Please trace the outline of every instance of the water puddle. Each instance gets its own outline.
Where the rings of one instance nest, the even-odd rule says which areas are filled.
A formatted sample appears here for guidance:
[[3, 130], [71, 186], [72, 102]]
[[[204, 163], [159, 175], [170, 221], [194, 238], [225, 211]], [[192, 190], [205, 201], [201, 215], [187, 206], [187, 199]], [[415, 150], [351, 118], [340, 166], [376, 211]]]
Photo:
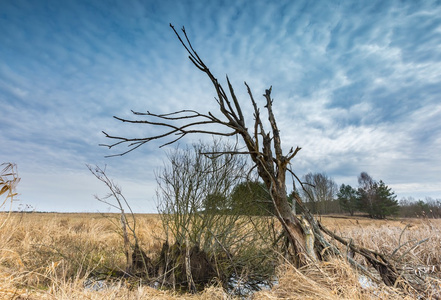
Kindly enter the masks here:
[[[274, 279], [270, 281], [256, 281], [245, 281], [240, 278], [236, 276], [232, 276], [228, 282], [228, 287], [226, 291], [232, 295], [238, 296], [243, 299], [251, 299], [253, 294], [254, 293], [261, 290], [269, 290], [278, 283], [278, 279]], [[85, 280], [83, 284], [84, 288], [88, 290], [97, 291], [110, 290], [116, 290], [120, 288], [124, 284], [119, 280], [112, 280], [95, 277], [90, 277]], [[156, 281], [149, 285], [154, 288], [160, 288], [161, 284]]]
[[363, 289], [369, 289], [378, 288], [378, 285], [371, 279], [363, 275], [359, 275], [359, 276], [358, 280], [360, 284]]
[[112, 290], [116, 290], [120, 288], [121, 286], [121, 281], [113, 281], [106, 279], [102, 279], [90, 277], [91, 278], [87, 278], [84, 282], [83, 285], [86, 290], [99, 291], [107, 290], [111, 289]]
[[227, 293], [234, 295], [239, 296], [243, 299], [251, 299], [253, 294], [258, 291], [263, 290], [269, 290], [279, 282], [275, 277], [273, 280], [252, 280], [244, 281], [240, 278], [234, 275], [228, 280], [228, 286]]

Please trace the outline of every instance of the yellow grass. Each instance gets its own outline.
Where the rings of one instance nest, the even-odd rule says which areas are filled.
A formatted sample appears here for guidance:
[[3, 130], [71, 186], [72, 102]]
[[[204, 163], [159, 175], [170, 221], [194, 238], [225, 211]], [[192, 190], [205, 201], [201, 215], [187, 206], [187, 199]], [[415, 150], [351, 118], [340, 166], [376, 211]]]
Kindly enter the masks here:
[[[118, 232], [119, 215], [81, 214], [50, 214], [28, 213], [26, 214], [13, 214], [0, 231], [0, 299], [226, 299], [231, 298], [219, 287], [213, 286], [196, 295], [184, 295], [129, 283], [123, 280], [96, 291], [90, 288], [83, 288], [88, 275], [95, 270], [103, 270], [115, 268], [124, 268], [125, 258], [123, 252], [122, 239]], [[402, 260], [412, 272], [431, 272], [439, 274], [441, 263], [441, 220], [408, 219], [404, 220], [374, 220], [359, 218], [328, 218], [321, 219], [323, 224], [344, 237], [353, 238], [354, 242], [380, 252], [391, 253], [401, 245], [406, 244], [396, 251], [395, 257], [403, 256]], [[392, 289], [385, 287], [361, 288], [357, 275], [349, 265], [340, 260], [336, 260], [306, 267], [300, 271], [285, 263], [278, 268], [279, 283], [271, 289], [253, 294], [255, 299], [403, 299], [403, 295]], [[158, 215], [147, 215], [137, 215], [138, 236], [142, 247], [150, 257], [157, 256], [165, 239]], [[411, 248], [424, 238], [429, 239], [413, 248]], [[434, 282], [434, 287], [439, 289], [439, 282]], [[355, 259], [362, 263], [362, 259], [356, 255]], [[0, 213], [0, 221], [6, 216]]]
[[[397, 251], [395, 257], [400, 257], [405, 253], [401, 261], [413, 266], [433, 266], [436, 272], [441, 272], [441, 219], [408, 219], [386, 220], [373, 220], [365, 218], [324, 218], [322, 221], [324, 225], [332, 229], [343, 237], [349, 238], [353, 238], [354, 242], [362, 246], [369, 248], [378, 252], [383, 252], [391, 255], [399, 246], [409, 242]], [[428, 240], [418, 245], [413, 249], [411, 248], [427, 237]]]

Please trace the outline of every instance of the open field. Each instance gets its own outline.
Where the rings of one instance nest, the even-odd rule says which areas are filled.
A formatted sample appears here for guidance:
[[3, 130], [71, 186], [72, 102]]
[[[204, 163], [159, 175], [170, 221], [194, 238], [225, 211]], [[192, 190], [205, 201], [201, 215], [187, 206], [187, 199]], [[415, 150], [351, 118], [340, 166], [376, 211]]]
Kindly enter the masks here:
[[[87, 276], [97, 270], [124, 269], [125, 259], [122, 238], [119, 232], [119, 215], [38, 213], [12, 214], [0, 231], [0, 299], [189, 299], [224, 299], [229, 297], [221, 288], [213, 286], [196, 295], [182, 295], [145, 286], [140, 287], [133, 283], [123, 280], [108, 286], [103, 286], [99, 288], [87, 287]], [[359, 217], [355, 218], [344, 218], [322, 217], [321, 222], [326, 226], [344, 237], [351, 237], [354, 242], [377, 251], [391, 254], [405, 262], [409, 272], [418, 272], [438, 277], [441, 272], [441, 220], [417, 219], [389, 220], [373, 220]], [[362, 289], [357, 275], [348, 265], [339, 261], [329, 261], [320, 266], [312, 266], [300, 272], [285, 262], [280, 264], [278, 283], [272, 289], [255, 293], [253, 299], [363, 299], [402, 299], [392, 288], [368, 286]], [[165, 238], [158, 215], [147, 215], [137, 215], [137, 233], [142, 247], [148, 256], [153, 257], [159, 253]], [[440, 288], [439, 281], [433, 280], [434, 291]], [[6, 214], [0, 214], [0, 221], [4, 220]], [[417, 243], [427, 238], [425, 242]]]

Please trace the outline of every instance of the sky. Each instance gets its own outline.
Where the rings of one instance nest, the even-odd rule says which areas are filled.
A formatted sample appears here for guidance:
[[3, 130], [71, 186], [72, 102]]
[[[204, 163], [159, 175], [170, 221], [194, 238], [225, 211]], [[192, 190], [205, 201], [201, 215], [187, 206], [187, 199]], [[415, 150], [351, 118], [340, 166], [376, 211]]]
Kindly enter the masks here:
[[[159, 148], [161, 141], [149, 143], [124, 156], [105, 158], [127, 150], [126, 146], [110, 149], [98, 145], [109, 143], [102, 131], [119, 136], [142, 137], [157, 133], [159, 129], [140, 124], [131, 127], [116, 120], [112, 116], [132, 118], [131, 111], [163, 113], [186, 109], [218, 113], [214, 90], [208, 78], [192, 64], [170, 27], [170, 22], [178, 29], [184, 26], [196, 50], [222, 84], [228, 75], [236, 91], [248, 121], [252, 124], [252, 108], [243, 81], [248, 83], [258, 104], [264, 109], [263, 92], [272, 85], [273, 103], [285, 153], [292, 147], [301, 146], [301, 150], [292, 162], [293, 171], [300, 177], [310, 172], [324, 172], [339, 185], [343, 183], [357, 187], [357, 176], [364, 170], [376, 180], [383, 180], [400, 199], [405, 197], [441, 199], [441, 1], [229, 1], [134, 1], [91, 1], [1, 0], [0, 8], [0, 162], [16, 162], [21, 180], [17, 188], [19, 201], [13, 205], [41, 211], [76, 212], [111, 212], [109, 206], [96, 200], [93, 195], [104, 196], [109, 190], [88, 171], [87, 165], [99, 165], [117, 183], [136, 212], [156, 212], [157, 204], [155, 175], [167, 164], [166, 153], [174, 149], [175, 145]], [[194, 134], [180, 141], [180, 146], [208, 138]]]

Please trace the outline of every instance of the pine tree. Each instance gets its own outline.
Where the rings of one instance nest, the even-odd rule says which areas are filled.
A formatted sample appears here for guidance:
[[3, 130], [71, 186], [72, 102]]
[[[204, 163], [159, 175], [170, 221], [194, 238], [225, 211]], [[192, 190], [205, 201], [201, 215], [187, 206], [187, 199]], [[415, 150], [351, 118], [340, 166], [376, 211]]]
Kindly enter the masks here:
[[378, 182], [374, 181], [366, 172], [362, 172], [359, 177], [359, 187], [358, 191], [359, 209], [364, 212], [368, 213], [371, 218], [383, 219], [389, 216], [397, 213], [399, 209], [398, 201], [396, 200], [396, 196], [392, 190], [381, 180]]
[[340, 187], [339, 191], [337, 194], [337, 198], [339, 202], [340, 206], [343, 211], [349, 212], [351, 216], [353, 216], [358, 206], [358, 197], [357, 190], [352, 187], [353, 186], [342, 184]]
[[398, 200], [396, 200], [396, 196], [392, 190], [392, 189], [387, 186], [381, 179], [376, 185], [376, 195], [374, 208], [374, 212], [375, 212], [374, 216], [378, 218], [383, 219], [387, 216], [393, 215], [397, 214], [399, 209]]

